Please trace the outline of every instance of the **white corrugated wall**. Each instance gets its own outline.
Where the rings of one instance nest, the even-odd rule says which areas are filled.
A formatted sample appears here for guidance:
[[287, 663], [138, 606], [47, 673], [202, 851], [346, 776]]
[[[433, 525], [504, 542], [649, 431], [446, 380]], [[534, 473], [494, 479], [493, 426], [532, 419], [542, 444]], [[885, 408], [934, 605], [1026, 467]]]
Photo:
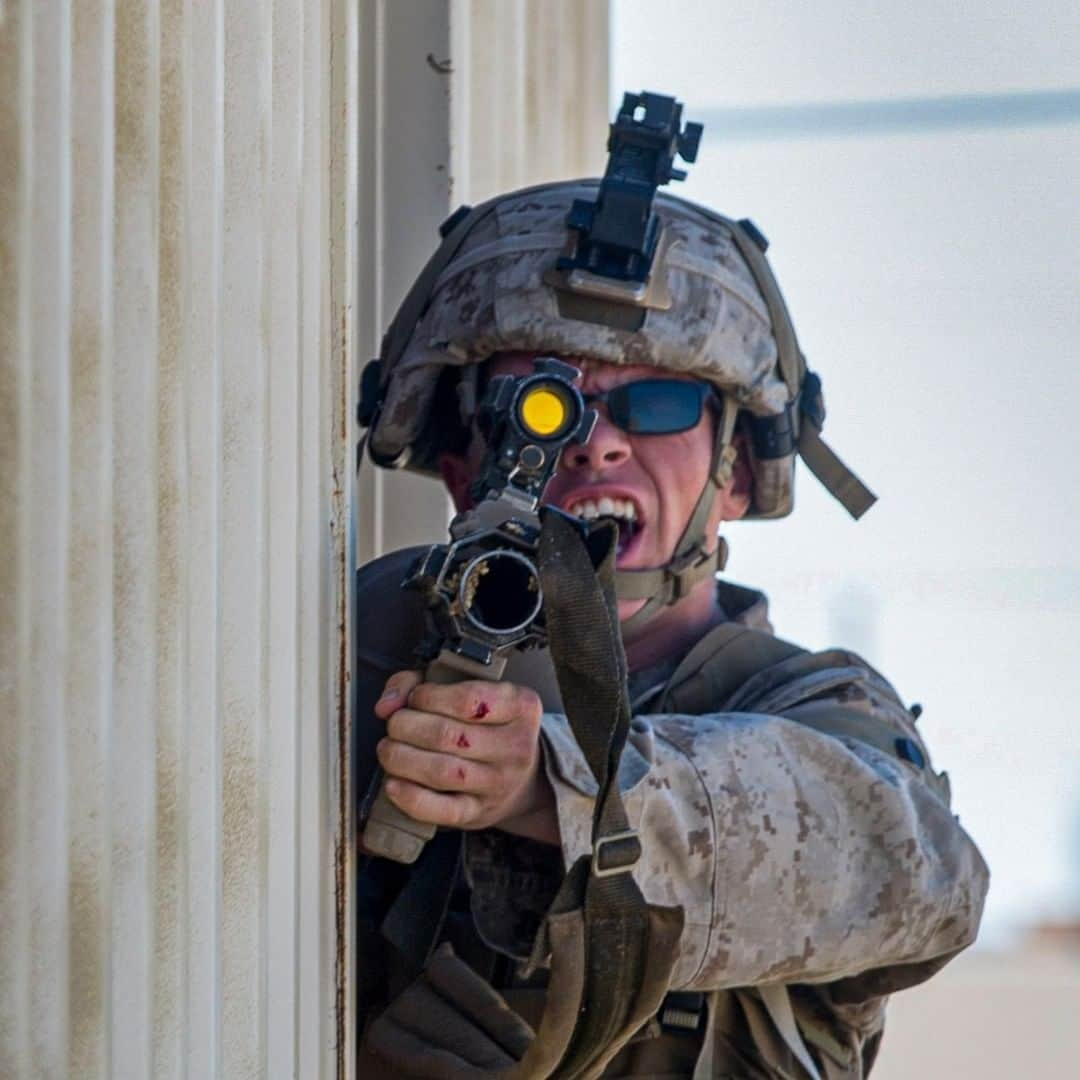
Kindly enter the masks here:
[[349, 833], [345, 699], [351, 445], [349, 407], [355, 375], [357, 17], [353, 3], [298, 0], [9, 0], [0, 7], [0, 306], [0, 576], [0, 739], [0, 1076], [278, 1077], [335, 1075], [341, 1038], [335, 989], [349, 957], [337, 951], [348, 917], [341, 877]]
[[[604, 70], [592, 69], [590, 119], [601, 146], [606, 105], [606, 3], [359, 0], [0, 0], [0, 989], [0, 1077], [341, 1078], [352, 1074], [352, 806], [348, 688], [354, 519], [364, 551], [394, 544], [407, 530], [405, 486], [354, 480], [356, 375], [452, 204], [452, 164], [477, 153], [491, 94], [522, 93], [500, 131], [529, 123], [527, 89], [552, 75], [552, 102], [583, 101], [563, 36], [587, 34]], [[580, 116], [544, 144], [559, 147], [559, 170], [529, 166], [529, 134], [498, 183], [577, 172]], [[462, 79], [493, 51], [519, 59], [482, 83]], [[493, 181], [492, 164], [473, 164], [465, 187], [482, 195]], [[451, 155], [451, 113], [462, 138]]]
[[[377, 354], [382, 333], [420, 268], [438, 244], [438, 225], [462, 203], [475, 204], [499, 192], [547, 181], [602, 174], [606, 159], [609, 62], [609, 0], [384, 0], [363, 5], [370, 14], [372, 34], [387, 45], [380, 53], [398, 62], [369, 72], [366, 83], [377, 103], [383, 126], [367, 144], [361, 133], [361, 164], [376, 196], [365, 208], [371, 240], [381, 252], [377, 286], [360, 296], [371, 316], [361, 320], [361, 362]], [[359, 482], [359, 557], [362, 562], [397, 547], [432, 541], [445, 533], [450, 511], [441, 485], [408, 473], [389, 474], [366, 463]]]

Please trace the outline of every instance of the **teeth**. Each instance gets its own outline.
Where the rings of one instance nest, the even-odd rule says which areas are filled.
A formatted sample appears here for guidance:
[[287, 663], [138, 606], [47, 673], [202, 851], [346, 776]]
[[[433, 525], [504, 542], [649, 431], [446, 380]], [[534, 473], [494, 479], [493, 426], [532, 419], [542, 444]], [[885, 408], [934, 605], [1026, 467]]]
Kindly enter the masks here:
[[569, 512], [575, 516], [587, 520], [595, 519], [598, 515], [598, 509], [596, 503], [590, 500], [585, 500], [570, 507]]
[[601, 516], [606, 516], [624, 519], [630, 521], [636, 521], [637, 517], [636, 509], [632, 501], [605, 496], [596, 501], [589, 499], [571, 505], [568, 509], [571, 514], [585, 520], [592, 520]]

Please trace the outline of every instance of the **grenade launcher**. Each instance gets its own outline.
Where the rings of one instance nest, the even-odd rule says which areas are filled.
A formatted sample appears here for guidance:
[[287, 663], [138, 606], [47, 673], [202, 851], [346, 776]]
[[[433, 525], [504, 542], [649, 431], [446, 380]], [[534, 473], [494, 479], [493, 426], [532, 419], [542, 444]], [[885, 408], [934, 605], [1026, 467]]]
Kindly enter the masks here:
[[[487, 448], [472, 493], [474, 504], [451, 521], [449, 543], [434, 545], [420, 556], [402, 586], [422, 593], [426, 603], [426, 631], [415, 652], [427, 682], [449, 683], [469, 679], [499, 680], [510, 650], [542, 646], [546, 640], [542, 593], [537, 565], [537, 548], [540, 532], [539, 507], [566, 445], [587, 442], [597, 418], [576, 387], [581, 372], [570, 364], [550, 357], [535, 359], [533, 373], [523, 377], [497, 376], [490, 381], [478, 407], [476, 422]], [[384, 774], [378, 769], [360, 808], [363, 844], [369, 852], [403, 863], [413, 863], [437, 827], [410, 819], [391, 802], [383, 789]]]

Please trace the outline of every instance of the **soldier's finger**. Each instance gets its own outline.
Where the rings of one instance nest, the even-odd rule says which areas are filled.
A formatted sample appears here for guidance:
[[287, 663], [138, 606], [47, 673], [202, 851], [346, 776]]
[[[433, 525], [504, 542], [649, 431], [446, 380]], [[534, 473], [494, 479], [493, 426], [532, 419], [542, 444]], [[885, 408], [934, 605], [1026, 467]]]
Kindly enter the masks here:
[[413, 688], [409, 696], [409, 704], [414, 708], [482, 724], [500, 724], [523, 718], [538, 723], [542, 712], [542, 704], [538, 695], [530, 688], [507, 682], [491, 682], [480, 680], [469, 680], [454, 684], [439, 684], [423, 682]]
[[387, 733], [392, 739], [424, 749], [455, 755], [477, 761], [497, 761], [505, 757], [507, 739], [498, 729], [460, 721], [441, 715], [417, 710], [406, 706], [395, 711], [387, 723]]
[[442, 826], [466, 828], [479, 819], [482, 809], [481, 800], [470, 794], [452, 794], [442, 793], [401, 778], [388, 778], [384, 787], [391, 801], [407, 814], [416, 820]]
[[374, 707], [374, 712], [379, 719], [386, 720], [393, 712], [404, 704], [415, 687], [421, 683], [422, 677], [420, 673], [415, 671], [403, 671], [393, 674], [387, 681], [380, 697]]
[[470, 792], [480, 795], [486, 795], [495, 791], [499, 785], [499, 773], [489, 765], [452, 755], [425, 750], [391, 738], [383, 738], [378, 744], [376, 750], [379, 761], [388, 775], [408, 780], [441, 792]]

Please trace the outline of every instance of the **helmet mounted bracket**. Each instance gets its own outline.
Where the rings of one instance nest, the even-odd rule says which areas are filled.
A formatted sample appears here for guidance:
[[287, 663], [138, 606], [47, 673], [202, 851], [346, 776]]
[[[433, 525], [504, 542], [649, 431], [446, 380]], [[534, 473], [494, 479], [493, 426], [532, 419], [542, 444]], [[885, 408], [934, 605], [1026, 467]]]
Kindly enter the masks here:
[[654, 273], [654, 267], [663, 267], [663, 256], [672, 241], [652, 207], [658, 187], [686, 177], [686, 171], [673, 167], [676, 156], [688, 163], [695, 162], [703, 128], [699, 123], [681, 123], [683, 105], [673, 98], [645, 91], [639, 94], [626, 93], [615, 120], [609, 127], [608, 160], [596, 200], [574, 199], [566, 221], [570, 235], [567, 248], [544, 278], [556, 291], [639, 308], [669, 309], [673, 301], [662, 273]]

